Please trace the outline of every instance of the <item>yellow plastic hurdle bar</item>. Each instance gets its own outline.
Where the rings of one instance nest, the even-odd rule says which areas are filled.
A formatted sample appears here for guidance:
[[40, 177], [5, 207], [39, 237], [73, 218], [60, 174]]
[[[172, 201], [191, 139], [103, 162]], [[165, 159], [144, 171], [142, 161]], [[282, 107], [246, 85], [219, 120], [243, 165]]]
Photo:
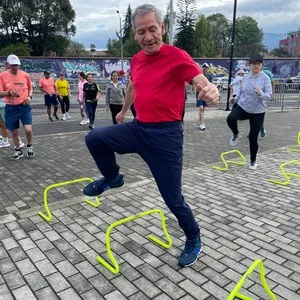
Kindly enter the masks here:
[[[82, 179], [77, 179], [69, 181], [53, 184], [47, 187], [44, 191], [43, 195], [44, 201], [44, 205], [47, 215], [41, 212], [38, 213], [45, 221], [50, 222], [52, 221], [53, 217], [48, 205], [48, 191], [51, 189], [56, 188], [62, 186], [68, 185], [84, 181], [88, 181], [92, 182], [95, 181], [91, 178], [80, 178]], [[100, 204], [100, 201], [98, 197], [95, 197], [95, 202], [86, 199], [85, 202], [92, 206], [97, 208]]]
[[[221, 168], [223, 167], [213, 166], [212, 168], [217, 170], [224, 171], [228, 170], [228, 163], [230, 163], [238, 165], [245, 165], [246, 163], [246, 159], [243, 155], [239, 150], [230, 150], [232, 151], [223, 152], [220, 157], [223, 162], [225, 166], [225, 167]], [[226, 161], [224, 157], [226, 155], [230, 154], [232, 153], [236, 153], [242, 158], [242, 162], [237, 161], [233, 160], [228, 160]]]
[[280, 169], [282, 173], [286, 179], [285, 181], [280, 181], [272, 179], [267, 180], [269, 181], [269, 182], [285, 186], [289, 184], [290, 182], [290, 177], [295, 177], [300, 178], [300, 174], [288, 173], [284, 170], [284, 167], [288, 165], [295, 164], [300, 166], [300, 161], [298, 160], [293, 160], [288, 162], [287, 162], [280, 165]]
[[151, 235], [148, 235], [148, 238], [151, 240], [164, 248], [169, 249], [172, 245], [172, 241], [170, 236], [167, 230], [165, 221], [165, 217], [162, 211], [158, 209], [155, 209], [137, 214], [115, 222], [109, 226], [106, 232], [106, 248], [108, 256], [112, 264], [112, 265], [107, 262], [100, 256], [96, 257], [97, 261], [114, 274], [118, 274], [120, 270], [117, 262], [112, 253], [110, 243], [110, 234], [113, 228], [129, 221], [135, 220], [135, 219], [144, 217], [144, 216], [156, 213], [159, 213], [161, 217], [162, 228], [166, 238], [167, 242], [168, 243], [166, 243]]
[[268, 285], [266, 281], [264, 270], [264, 268], [262, 260], [258, 259], [252, 263], [252, 264], [236, 285], [227, 298], [227, 300], [233, 300], [237, 298], [244, 300], [253, 300], [250, 297], [240, 294], [239, 291], [245, 283], [246, 279], [250, 276], [257, 266], [259, 266], [261, 283], [266, 292], [270, 297], [272, 300], [276, 300], [276, 297], [271, 290]]
[[300, 152], [300, 132], [298, 132], [297, 143], [298, 144], [294, 147], [298, 147], [296, 148], [289, 148], [286, 150], [293, 152]]

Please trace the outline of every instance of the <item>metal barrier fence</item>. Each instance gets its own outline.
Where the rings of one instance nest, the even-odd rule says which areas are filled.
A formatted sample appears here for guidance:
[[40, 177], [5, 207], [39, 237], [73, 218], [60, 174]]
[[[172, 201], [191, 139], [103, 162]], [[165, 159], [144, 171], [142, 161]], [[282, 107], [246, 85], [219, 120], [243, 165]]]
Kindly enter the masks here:
[[[268, 107], [278, 108], [282, 111], [289, 108], [300, 108], [300, 85], [291, 83], [281, 83], [275, 85], [275, 92], [272, 100], [267, 103]], [[221, 96], [221, 100], [218, 109], [226, 109], [228, 84], [222, 85], [222, 84], [218, 86]], [[100, 88], [100, 95], [99, 104], [105, 104], [105, 93], [108, 80], [94, 80], [98, 84]], [[71, 88], [71, 103], [76, 103], [76, 98], [77, 92], [78, 80], [68, 80]], [[190, 85], [186, 85], [187, 95], [187, 103], [191, 104], [195, 103], [195, 94], [196, 92], [194, 87]], [[43, 103], [43, 94], [36, 85], [34, 88], [34, 97], [39, 103]]]

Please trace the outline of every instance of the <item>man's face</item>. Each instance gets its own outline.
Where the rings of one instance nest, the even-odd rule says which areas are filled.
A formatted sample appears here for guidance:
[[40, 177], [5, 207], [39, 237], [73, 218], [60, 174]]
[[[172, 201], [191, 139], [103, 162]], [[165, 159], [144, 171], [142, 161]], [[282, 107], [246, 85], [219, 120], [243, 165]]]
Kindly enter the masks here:
[[203, 72], [204, 74], [207, 73], [208, 69], [207, 67], [203, 67], [202, 70], [203, 68]]
[[163, 36], [165, 33], [165, 29], [164, 24], [159, 24], [156, 19], [153, 11], [142, 16], [137, 16], [135, 20], [134, 38], [147, 55], [152, 55], [158, 52], [163, 43]]
[[50, 74], [46, 74], [43, 76], [47, 79], [49, 79], [50, 78]]
[[17, 73], [19, 69], [19, 65], [9, 65], [10, 67], [11, 72], [14, 74], [16, 74]]
[[258, 61], [254, 61], [256, 62], [252, 62], [250, 65], [250, 69], [251, 67], [252, 72], [257, 73], [259, 73], [262, 69], [262, 62]]

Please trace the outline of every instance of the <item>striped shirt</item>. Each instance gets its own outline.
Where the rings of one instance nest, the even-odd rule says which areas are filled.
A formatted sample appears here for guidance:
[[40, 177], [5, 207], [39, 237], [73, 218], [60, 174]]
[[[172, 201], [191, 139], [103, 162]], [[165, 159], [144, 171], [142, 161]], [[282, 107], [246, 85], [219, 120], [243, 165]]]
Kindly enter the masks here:
[[[237, 95], [235, 99], [239, 106], [243, 109], [248, 113], [258, 114], [265, 112], [267, 108], [266, 101], [268, 100], [272, 100], [272, 88], [270, 79], [265, 73], [261, 71], [258, 75], [252, 75], [252, 73], [245, 75], [242, 81], [242, 85], [238, 95]], [[259, 87], [262, 93], [257, 93], [253, 90], [255, 86]]]

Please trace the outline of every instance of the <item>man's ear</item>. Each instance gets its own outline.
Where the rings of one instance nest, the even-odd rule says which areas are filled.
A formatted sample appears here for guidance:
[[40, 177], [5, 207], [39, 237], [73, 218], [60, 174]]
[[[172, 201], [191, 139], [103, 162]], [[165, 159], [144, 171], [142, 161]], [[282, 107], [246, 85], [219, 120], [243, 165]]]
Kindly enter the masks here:
[[136, 31], [134, 29], [133, 32], [132, 32], [134, 40], [137, 41], [136, 35]]
[[164, 23], [163, 22], [161, 26], [162, 34], [164, 36], [166, 32]]

